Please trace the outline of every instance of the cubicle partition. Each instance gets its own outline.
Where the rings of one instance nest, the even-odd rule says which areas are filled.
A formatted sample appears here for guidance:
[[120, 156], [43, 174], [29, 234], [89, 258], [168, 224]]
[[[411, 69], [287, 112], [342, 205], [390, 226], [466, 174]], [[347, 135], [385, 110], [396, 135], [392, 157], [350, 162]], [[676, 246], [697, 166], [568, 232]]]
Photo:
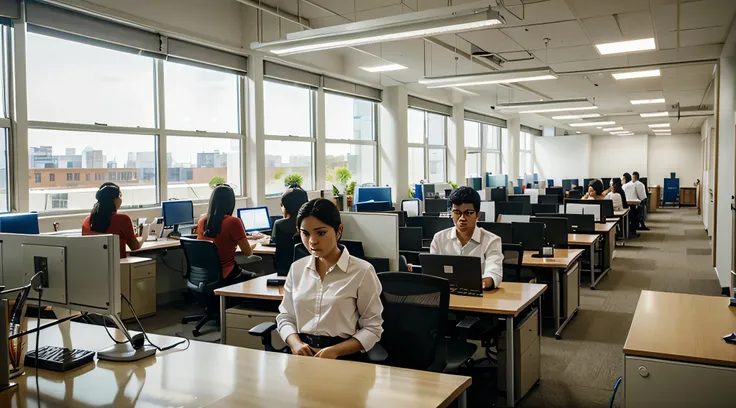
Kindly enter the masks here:
[[343, 226], [343, 234], [342, 239], [348, 240], [361, 241], [366, 256], [370, 257], [385, 258], [389, 258], [389, 265], [392, 271], [399, 271], [399, 238], [398, 234], [399, 222], [399, 218], [397, 214], [391, 213], [342, 213], [341, 218]]

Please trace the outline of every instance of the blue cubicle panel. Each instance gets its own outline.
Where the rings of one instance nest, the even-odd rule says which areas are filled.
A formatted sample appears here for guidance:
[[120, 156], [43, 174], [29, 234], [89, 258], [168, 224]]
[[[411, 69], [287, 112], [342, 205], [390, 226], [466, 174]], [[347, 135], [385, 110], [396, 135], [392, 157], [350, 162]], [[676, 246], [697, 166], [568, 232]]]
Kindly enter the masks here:
[[664, 179], [664, 187], [662, 195], [662, 204], [669, 203], [676, 204], [674, 203], [679, 203], [679, 189], [680, 185], [679, 182], [679, 178], [670, 178], [668, 179]]
[[39, 234], [38, 215], [37, 213], [9, 213], [0, 216], [0, 232], [5, 233], [34, 234]]
[[419, 200], [423, 200], [423, 191], [422, 184], [415, 184], [415, 189], [414, 198]]
[[539, 177], [538, 173], [533, 173], [533, 183], [538, 183], [539, 181]]
[[358, 203], [354, 204], [354, 212], [384, 212], [393, 210], [391, 202], [385, 201], [371, 201], [367, 202]]
[[551, 187], [555, 186], [555, 184], [554, 179], [547, 179], [547, 187]]
[[354, 200], [356, 203], [360, 203], [372, 201], [381, 202], [392, 202], [391, 193], [391, 187], [356, 187]]
[[495, 187], [508, 187], [508, 175], [492, 175], [489, 171], [486, 175], [486, 187], [492, 188]]
[[466, 178], [466, 184], [467, 186], [472, 188], [477, 191], [480, 191], [482, 188], [482, 179], [479, 177], [468, 177], [470, 178]]

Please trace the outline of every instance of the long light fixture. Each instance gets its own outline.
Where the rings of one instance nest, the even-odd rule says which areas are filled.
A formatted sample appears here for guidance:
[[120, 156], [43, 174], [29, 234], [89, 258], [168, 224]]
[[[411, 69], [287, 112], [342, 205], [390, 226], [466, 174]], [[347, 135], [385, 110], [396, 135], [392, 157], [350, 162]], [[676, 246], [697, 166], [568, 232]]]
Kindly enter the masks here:
[[380, 43], [476, 30], [506, 23], [498, 12], [492, 10], [488, 7], [478, 8], [479, 3], [433, 9], [400, 15], [327, 27], [322, 29], [307, 30], [288, 34], [287, 39], [265, 43], [251, 42], [251, 49], [269, 52], [278, 55], [287, 55], [347, 47], [352, 47], [376, 43]]
[[614, 131], [619, 131], [623, 130], [623, 127], [622, 127], [618, 126], [620, 127], [606, 128], [603, 129], [601, 130], [609, 132]]
[[359, 67], [359, 68], [368, 72], [374, 73], [381, 72], [386, 72], [406, 69], [408, 68], [404, 66], [399, 64], [389, 64], [385, 65], [368, 67]]
[[650, 113], [640, 113], [640, 117], [644, 118], [657, 117], [666, 117], [670, 114], [667, 112], [654, 112]]
[[436, 77], [426, 77], [419, 80], [420, 84], [425, 85], [429, 88], [443, 88], [461, 86], [465, 87], [492, 84], [510, 83], [534, 81], [557, 79], [557, 75], [549, 67], [540, 68], [506, 71], [498, 71], [486, 73], [457, 75]]
[[613, 132], [608, 132], [614, 135], [623, 134], [631, 133], [628, 131], [611, 131]]
[[478, 94], [458, 87], [454, 87], [451, 89], [453, 89], [464, 94], [470, 95], [473, 96], [478, 96]]
[[656, 99], [650, 99], [636, 100], [632, 100], [630, 101], [632, 105], [647, 104], [665, 103], [665, 99], [663, 98], [660, 98]]
[[632, 136], [635, 134], [632, 132], [628, 132], [624, 133], [618, 134], [615, 136]]
[[495, 105], [495, 109], [502, 110], [522, 110], [518, 113], [538, 113], [561, 112], [599, 109], [594, 104], [585, 98], [572, 98], [570, 99], [546, 100], [540, 100], [517, 102], [503, 103]]
[[631, 79], [651, 77], [658, 77], [662, 74], [659, 69], [654, 70], [638, 71], [628, 72], [612, 73], [612, 76], [617, 80]]
[[555, 120], [562, 120], [581, 119], [599, 117], [602, 115], [598, 113], [589, 113], [587, 114], [568, 115], [558, 116], [553, 116], [552, 119]]
[[652, 50], [656, 49], [656, 44], [654, 38], [645, 38], [643, 39], [617, 42], [600, 44], [596, 44], [596, 48], [601, 55], [605, 55], [636, 52]]
[[652, 129], [665, 128], [669, 128], [671, 124], [667, 123], [661, 123], [659, 124], [649, 124], [648, 126]]
[[518, 113], [550, 113], [559, 112], [580, 111], [595, 110], [599, 108], [596, 106], [588, 106], [586, 107], [567, 108], [545, 109], [531, 110], [525, 111], [521, 111]]
[[573, 123], [569, 124], [569, 126], [574, 127], [584, 127], [589, 126], [593, 127], [597, 126], [601, 126], [616, 125], [615, 121], [604, 121], [602, 122], [583, 122]]

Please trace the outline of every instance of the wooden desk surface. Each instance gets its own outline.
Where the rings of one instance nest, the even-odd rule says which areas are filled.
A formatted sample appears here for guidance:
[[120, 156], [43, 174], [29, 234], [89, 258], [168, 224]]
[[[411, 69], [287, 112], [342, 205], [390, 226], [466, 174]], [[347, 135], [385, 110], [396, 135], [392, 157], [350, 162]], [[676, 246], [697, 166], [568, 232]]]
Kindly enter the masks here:
[[524, 251], [524, 255], [522, 265], [525, 267], [550, 268], [567, 268], [585, 252], [581, 249], [555, 249], [555, 258], [535, 258], [531, 256], [539, 252], [535, 251]]
[[[26, 374], [13, 380], [19, 384], [15, 389], [0, 393], [0, 407], [62, 406], [67, 407], [131, 407], [135, 406], [160, 407], [236, 407], [343, 407], [354, 406], [377, 407], [446, 407], [472, 383], [470, 377], [434, 373], [361, 363], [304, 357], [196, 341], [192, 341], [188, 351], [181, 346], [134, 363], [119, 363], [100, 361], [63, 373], [39, 370], [39, 387], [42, 404], [36, 401], [36, 369], [27, 367]], [[96, 351], [113, 344], [101, 326], [71, 323], [71, 347]], [[40, 345], [62, 345], [62, 337], [58, 326], [41, 331]], [[178, 339], [148, 334], [152, 341], [161, 347], [172, 344]], [[122, 335], [114, 329], [116, 339], [123, 340]], [[35, 337], [31, 334], [28, 344], [35, 344]]]
[[627, 202], [630, 206], [631, 205], [637, 206], [641, 204], [641, 200], [627, 200]]
[[[450, 309], [475, 312], [508, 315], [516, 316], [543, 293], [548, 286], [544, 284], [536, 284], [509, 282], [503, 282], [498, 289], [485, 292], [483, 297], [475, 297], [451, 295], [450, 302]], [[236, 297], [280, 301], [283, 297], [283, 286], [266, 286], [266, 279], [276, 278], [276, 274], [269, 274], [244, 282], [231, 285], [215, 290], [215, 295], [224, 295], [230, 297]]]
[[614, 211], [614, 217], [618, 217], [619, 218], [625, 216], [630, 210], [631, 209], [627, 208], [626, 209], [618, 211]]
[[146, 262], [154, 260], [151, 258], [132, 256], [127, 256], [126, 258], [122, 258], [120, 259], [120, 263], [121, 265], [128, 264], [134, 264]]
[[689, 189], [694, 190], [698, 187], [692, 186], [682, 186], [680, 187], [681, 191], [683, 189]]
[[729, 307], [729, 298], [723, 297], [707, 296], [649, 291], [641, 291], [641, 293], [624, 348], [624, 354], [629, 355], [656, 358], [686, 362], [736, 367], [736, 346], [725, 342], [722, 337], [736, 330], [736, 308]]
[[[134, 252], [151, 251], [161, 250], [165, 249], [178, 248], [180, 245], [179, 241], [175, 239], [162, 238], [156, 241], [146, 241], [138, 251], [132, 251], [128, 248], [126, 248], [128, 253]], [[264, 246], [258, 243], [254, 249], [254, 255], [275, 255], [276, 247]], [[236, 252], [241, 253], [240, 248], [238, 247]]]
[[601, 234], [578, 234], [572, 233], [568, 235], [568, 245], [591, 245], [597, 241]]
[[604, 224], [600, 223], [595, 223], [595, 232], [600, 233], [604, 233], [609, 232], [616, 226], [617, 222], [608, 222]]

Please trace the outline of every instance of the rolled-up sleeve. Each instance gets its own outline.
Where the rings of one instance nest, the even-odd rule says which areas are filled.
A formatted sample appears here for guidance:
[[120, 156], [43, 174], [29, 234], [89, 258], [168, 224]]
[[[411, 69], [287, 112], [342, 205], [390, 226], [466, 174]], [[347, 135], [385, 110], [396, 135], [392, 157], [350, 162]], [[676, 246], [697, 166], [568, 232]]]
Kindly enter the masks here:
[[359, 315], [358, 326], [358, 330], [353, 337], [361, 343], [364, 351], [369, 351], [380, 340], [383, 330], [383, 317], [382, 319], [383, 306], [380, 297], [382, 290], [380, 282], [372, 265], [370, 269], [365, 271], [362, 281], [358, 289], [356, 305]]
[[293, 278], [293, 266], [288, 275], [284, 287], [283, 299], [279, 307], [279, 314], [276, 318], [278, 332], [283, 341], [286, 342], [286, 340], [291, 334], [298, 333], [295, 310], [292, 294]]
[[503, 263], [504, 257], [502, 249], [502, 242], [500, 238], [496, 236], [493, 236], [486, 250], [485, 254], [483, 278], [492, 278], [494, 282], [494, 287], [498, 287], [503, 280]]

